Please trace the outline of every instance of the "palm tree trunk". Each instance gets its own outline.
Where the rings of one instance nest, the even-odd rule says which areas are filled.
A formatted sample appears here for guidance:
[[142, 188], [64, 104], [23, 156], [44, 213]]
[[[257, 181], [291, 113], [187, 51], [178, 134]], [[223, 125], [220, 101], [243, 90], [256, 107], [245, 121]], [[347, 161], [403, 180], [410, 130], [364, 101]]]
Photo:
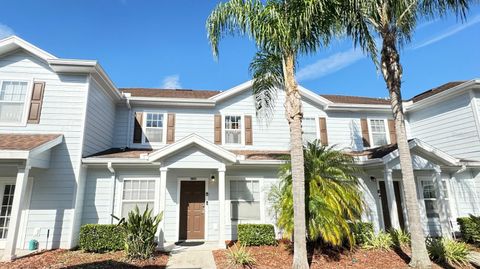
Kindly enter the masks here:
[[383, 44], [381, 55], [381, 70], [389, 92], [393, 115], [395, 123], [398, 148], [399, 152], [406, 208], [411, 237], [412, 257], [409, 265], [414, 268], [431, 268], [431, 264], [426, 247], [425, 239], [418, 201], [415, 181], [411, 156], [406, 133], [401, 93], [402, 68], [396, 46], [396, 34], [394, 30], [387, 30], [382, 32]]
[[294, 54], [291, 53], [284, 56], [283, 63], [283, 69], [285, 81], [286, 97], [285, 104], [286, 117], [289, 123], [290, 128], [290, 132], [292, 179], [292, 184], [294, 215], [294, 232], [293, 236], [294, 242], [294, 250], [293, 269], [309, 269], [308, 265], [306, 245], [306, 229], [305, 206], [305, 186], [304, 163], [302, 135], [302, 128], [301, 124], [303, 115], [302, 110], [301, 98], [296, 80], [294, 75], [295, 69], [295, 63]]

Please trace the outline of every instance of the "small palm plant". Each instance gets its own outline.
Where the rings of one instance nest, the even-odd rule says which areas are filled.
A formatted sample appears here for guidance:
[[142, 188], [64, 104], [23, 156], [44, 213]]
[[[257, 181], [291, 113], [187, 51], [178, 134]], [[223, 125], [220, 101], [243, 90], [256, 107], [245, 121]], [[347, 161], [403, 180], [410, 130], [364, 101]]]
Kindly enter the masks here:
[[230, 267], [235, 268], [250, 268], [257, 263], [255, 259], [247, 249], [242, 245], [235, 244], [233, 247], [228, 249], [227, 258], [229, 262]]
[[[319, 141], [315, 141], [304, 146], [305, 180], [306, 198], [305, 196], [308, 238], [311, 242], [320, 239], [324, 242], [339, 246], [347, 240], [350, 246], [353, 246], [355, 241], [350, 224], [360, 219], [363, 207], [362, 199], [357, 179], [354, 175], [356, 171], [352, 157], [330, 147], [320, 145]], [[269, 195], [269, 199], [273, 206], [271, 210], [277, 213], [277, 223], [284, 231], [286, 236], [291, 236], [294, 229], [292, 182], [291, 165], [287, 164], [280, 170], [281, 180], [280, 185], [273, 188]]]
[[448, 263], [449, 265], [456, 266], [463, 266], [467, 265], [469, 260], [468, 256], [470, 252], [468, 247], [466, 243], [456, 241], [452, 239], [444, 238], [428, 238], [426, 241], [427, 249], [429, 254], [432, 259], [438, 262]]
[[111, 216], [120, 221], [118, 225], [122, 227], [125, 232], [125, 251], [128, 258], [135, 259], [148, 259], [153, 255], [156, 246], [155, 237], [159, 224], [162, 220], [163, 216], [163, 212], [155, 216], [152, 215], [153, 209], [149, 209], [147, 204], [145, 211], [142, 214], [137, 206], [128, 213], [128, 218], [119, 218], [113, 215]]

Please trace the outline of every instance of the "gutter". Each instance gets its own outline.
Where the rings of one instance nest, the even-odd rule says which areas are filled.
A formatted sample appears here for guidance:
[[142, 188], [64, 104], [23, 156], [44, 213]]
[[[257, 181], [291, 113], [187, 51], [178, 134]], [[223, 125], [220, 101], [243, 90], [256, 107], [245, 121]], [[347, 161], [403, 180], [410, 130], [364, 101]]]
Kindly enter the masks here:
[[177, 98], [155, 97], [126, 97], [131, 104], [151, 105], [155, 105], [176, 106], [183, 106], [190, 107], [194, 106], [205, 107], [215, 107], [217, 101], [208, 99], [190, 98]]

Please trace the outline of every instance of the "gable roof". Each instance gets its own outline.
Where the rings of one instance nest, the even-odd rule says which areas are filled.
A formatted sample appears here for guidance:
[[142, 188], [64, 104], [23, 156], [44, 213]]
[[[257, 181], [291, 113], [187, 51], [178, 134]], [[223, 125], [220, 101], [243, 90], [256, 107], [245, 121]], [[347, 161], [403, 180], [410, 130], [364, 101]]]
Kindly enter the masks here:
[[0, 41], [0, 55], [2, 55], [18, 49], [23, 49], [28, 52], [32, 54], [45, 61], [49, 60], [50, 59], [57, 59], [57, 57], [47, 52], [16, 36], [13, 35], [8, 37], [1, 40]]
[[228, 161], [232, 162], [236, 162], [237, 158], [235, 154], [219, 146], [212, 143], [196, 134], [191, 134], [187, 136], [174, 143], [164, 147], [147, 155], [150, 162], [155, 161], [191, 146], [194, 145], [204, 149]]
[[221, 91], [209, 90], [204, 90], [182, 89], [172, 89], [150, 88], [120, 88], [119, 90], [123, 93], [129, 93], [135, 97], [155, 97], [178, 98], [182, 98], [207, 99], [221, 93]]

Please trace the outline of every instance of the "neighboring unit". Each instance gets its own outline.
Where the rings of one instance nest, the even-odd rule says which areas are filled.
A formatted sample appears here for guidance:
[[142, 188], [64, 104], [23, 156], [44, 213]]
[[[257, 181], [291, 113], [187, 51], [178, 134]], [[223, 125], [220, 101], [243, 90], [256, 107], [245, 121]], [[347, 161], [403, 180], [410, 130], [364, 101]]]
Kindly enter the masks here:
[[[283, 112], [284, 93], [278, 93], [275, 113], [267, 116], [263, 111], [256, 111], [250, 81], [224, 91], [181, 90], [136, 88], [118, 89], [96, 61], [60, 59], [17, 37], [11, 37], [0, 41], [0, 225], [0, 248], [4, 248], [4, 260], [14, 258], [16, 249], [26, 249], [31, 239], [38, 240], [40, 248], [71, 248], [77, 245], [79, 226], [89, 223], [116, 223], [111, 215], [124, 216], [136, 206], [153, 208], [155, 212], [165, 212], [158, 236], [160, 248], [181, 240], [216, 241], [223, 248], [225, 240], [236, 239], [236, 226], [241, 223], [275, 223], [275, 216], [267, 198], [271, 186], [279, 182], [278, 169], [284, 162], [282, 156], [289, 153], [289, 127]], [[480, 79], [446, 84], [405, 101], [408, 137], [413, 158], [419, 200], [426, 234], [450, 236], [457, 230], [456, 217], [480, 213]], [[395, 132], [388, 99], [330, 95], [319, 95], [301, 87], [304, 113], [303, 128], [305, 141], [319, 139], [323, 145], [330, 145], [354, 155], [362, 171], [359, 176], [367, 208], [362, 219], [373, 222], [376, 230], [408, 227], [405, 209]]]

